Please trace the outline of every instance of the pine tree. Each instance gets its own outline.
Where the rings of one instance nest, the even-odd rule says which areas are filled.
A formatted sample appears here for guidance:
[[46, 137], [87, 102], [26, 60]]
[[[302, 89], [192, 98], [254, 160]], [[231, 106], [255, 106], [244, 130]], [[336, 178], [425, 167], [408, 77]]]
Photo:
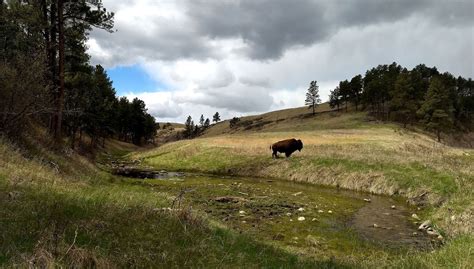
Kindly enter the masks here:
[[194, 123], [191, 116], [188, 116], [188, 117], [185, 123], [185, 136], [189, 138], [190, 137], [191, 137], [194, 131]]
[[[44, 25], [44, 29], [45, 46], [49, 71], [50, 86], [52, 92], [54, 111], [51, 116], [51, 123], [50, 130], [56, 141], [59, 144], [61, 140], [61, 136], [64, 104], [65, 100], [65, 75], [66, 61], [65, 57], [66, 47], [66, 43], [71, 41], [71, 39], [78, 39], [74, 41], [80, 42], [87, 38], [87, 32], [94, 27], [107, 30], [111, 33], [113, 26], [113, 20], [114, 14], [106, 11], [102, 4], [102, 0], [94, 1], [70, 1], [59, 0], [48, 3], [45, 1], [40, 1], [39, 6], [42, 11], [43, 16], [41, 25]], [[74, 35], [68, 34], [72, 32], [74, 32]]]
[[390, 93], [391, 98], [390, 103], [390, 109], [394, 115], [396, 120], [401, 121], [404, 125], [405, 128], [408, 122], [409, 123], [416, 117], [416, 113], [418, 109], [418, 102], [416, 99], [416, 93], [414, 85], [411, 74], [406, 71], [399, 75], [395, 83], [394, 89]]
[[315, 115], [315, 109], [317, 106], [321, 101], [319, 95], [319, 86], [317, 85], [317, 81], [311, 81], [310, 86], [306, 95], [305, 105], [308, 105], [310, 109], [311, 107], [312, 109], [312, 115]]
[[330, 91], [329, 102], [330, 107], [331, 107], [333, 110], [336, 106], [338, 111], [341, 103], [340, 96], [340, 90], [338, 85], [334, 90]]
[[425, 125], [427, 129], [434, 130], [436, 133], [438, 141], [441, 141], [441, 132], [448, 132], [453, 126], [453, 102], [450, 97], [449, 90], [445, 85], [440, 77], [435, 77], [430, 81], [430, 85], [424, 101], [417, 113], [422, 118], [421, 122]]
[[221, 120], [220, 117], [219, 113], [217, 111], [213, 116], [213, 122], [217, 123], [218, 122]]
[[350, 99], [351, 93], [351, 87], [350, 83], [346, 80], [339, 82], [339, 94], [341, 98], [341, 100], [343, 103], [344, 101], [346, 113], [348, 108], [348, 103]]
[[205, 120], [203, 115], [202, 113], [199, 121], [200, 127], [203, 127], [204, 125]]
[[209, 128], [210, 124], [210, 122], [209, 118], [206, 118], [206, 119], [203, 126], [205, 130], [206, 129]]
[[356, 111], [358, 110], [358, 106], [360, 102], [360, 96], [362, 93], [362, 76], [360, 75], [356, 75], [358, 76], [353, 77], [350, 82], [350, 86], [349, 98], [351, 102], [355, 105], [356, 109]]

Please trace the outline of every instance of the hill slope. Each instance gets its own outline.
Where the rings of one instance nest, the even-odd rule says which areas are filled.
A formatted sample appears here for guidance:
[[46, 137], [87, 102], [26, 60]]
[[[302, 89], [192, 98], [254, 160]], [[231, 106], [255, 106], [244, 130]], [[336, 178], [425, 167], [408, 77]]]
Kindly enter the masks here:
[[[419, 212], [420, 216], [432, 219], [448, 239], [443, 247], [427, 252], [414, 252], [390, 255], [391, 252], [378, 251], [333, 258], [318, 237], [307, 239], [305, 243], [326, 254], [325, 259], [314, 259], [291, 249], [281, 249], [265, 242], [259, 242], [245, 234], [239, 234], [216, 220], [206, 219], [204, 212], [195, 209], [168, 210], [178, 196], [172, 190], [179, 188], [172, 180], [165, 183], [120, 178], [105, 172], [89, 161], [69, 151], [53, 152], [34, 144], [31, 151], [22, 151], [0, 138], [0, 263], [0, 267], [119, 267], [258, 267], [309, 268], [364, 267], [469, 268], [473, 261], [474, 246], [473, 227], [474, 205], [473, 150], [448, 147], [434, 141], [426, 135], [400, 129], [397, 125], [373, 122], [363, 113], [321, 113], [313, 117], [306, 116], [306, 107], [243, 118], [242, 122], [253, 120], [251, 124], [241, 125], [232, 130], [224, 123], [215, 125], [201, 138], [174, 142], [149, 150], [144, 150], [131, 145], [115, 141], [108, 141], [107, 149], [111, 155], [121, 155], [134, 150], [128, 157], [159, 169], [238, 175], [300, 181], [384, 194], [397, 194], [407, 198], [410, 202], [428, 208]], [[302, 138], [304, 145], [302, 152], [297, 152], [289, 159], [272, 159], [269, 144], [288, 137]], [[249, 128], [258, 122], [271, 120], [271, 123]], [[347, 246], [337, 245], [331, 246], [343, 252]], [[200, 200], [204, 208], [209, 200]]]
[[[469, 268], [474, 261], [474, 165], [474, 150], [447, 146], [437, 142], [425, 134], [404, 129], [395, 124], [390, 124], [373, 121], [364, 112], [328, 112], [327, 107], [321, 106], [316, 116], [310, 116], [306, 107], [273, 112], [260, 115], [241, 118], [236, 127], [230, 129], [228, 120], [214, 125], [200, 138], [169, 143], [158, 148], [129, 155], [133, 159], [140, 159], [142, 164], [159, 169], [228, 175], [269, 178], [328, 185], [340, 188], [403, 197], [408, 203], [426, 209], [420, 212], [424, 218], [430, 219], [448, 240], [445, 246], [426, 255], [422, 253], [412, 253], [406, 257], [392, 256], [383, 261], [380, 256], [368, 254], [364, 261], [357, 259], [353, 262], [364, 267], [398, 267], [435, 268], [444, 267]], [[269, 147], [273, 142], [292, 137], [301, 139], [304, 144], [303, 151], [294, 153], [290, 158], [272, 159]]]
[[[97, 168], [93, 163], [69, 150], [65, 152], [52, 152], [38, 144], [31, 144], [29, 151], [21, 150], [0, 137], [0, 268], [53, 268], [57, 267], [76, 268], [171, 268], [194, 267], [206, 268], [237, 264], [244, 267], [330, 267], [336, 264], [332, 262], [303, 261], [296, 256], [257, 242], [250, 238], [209, 224], [206, 220], [185, 209], [173, 211], [161, 209], [170, 206], [173, 199], [170, 195], [155, 191], [146, 186], [140, 186], [109, 174]], [[116, 141], [109, 141], [107, 148], [110, 153], [122, 154], [131, 150], [137, 150], [136, 146]]]
[[[156, 149], [132, 155], [134, 159], [142, 159], [145, 164], [161, 169], [210, 173], [265, 177], [307, 182], [375, 193], [392, 195], [396, 194], [406, 197], [412, 204], [439, 206], [433, 213], [439, 220], [438, 224], [444, 227], [447, 233], [474, 232], [474, 167], [474, 153], [473, 149], [454, 148], [438, 143], [426, 135], [400, 128], [395, 124], [388, 124], [371, 121], [364, 112], [327, 112], [327, 107], [321, 106], [316, 116], [308, 116], [306, 108], [297, 108], [242, 118], [237, 128], [230, 128], [227, 121], [214, 125], [201, 138], [170, 143]], [[272, 160], [269, 146], [276, 141], [293, 137], [302, 139], [304, 146], [302, 152], [296, 152], [291, 158]], [[447, 212], [460, 217], [452, 221]]]

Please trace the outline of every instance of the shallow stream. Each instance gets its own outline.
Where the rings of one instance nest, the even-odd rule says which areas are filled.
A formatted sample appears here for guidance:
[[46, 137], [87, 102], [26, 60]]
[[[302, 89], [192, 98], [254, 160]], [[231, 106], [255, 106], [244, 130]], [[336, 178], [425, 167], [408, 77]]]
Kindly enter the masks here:
[[229, 228], [257, 239], [295, 252], [313, 255], [335, 256], [348, 254], [364, 256], [369, 251], [405, 252], [415, 250], [428, 250], [435, 246], [437, 241], [417, 229], [420, 220], [413, 219], [412, 214], [423, 215], [417, 209], [409, 206], [400, 199], [308, 184], [277, 180], [254, 178], [244, 178], [176, 173], [169, 173], [165, 171], [154, 172], [155, 177], [147, 170], [148, 176], [134, 176], [141, 179], [126, 179], [132, 184], [143, 184], [158, 192], [164, 192], [176, 197], [173, 206], [191, 206], [201, 212], [205, 212], [209, 218]]

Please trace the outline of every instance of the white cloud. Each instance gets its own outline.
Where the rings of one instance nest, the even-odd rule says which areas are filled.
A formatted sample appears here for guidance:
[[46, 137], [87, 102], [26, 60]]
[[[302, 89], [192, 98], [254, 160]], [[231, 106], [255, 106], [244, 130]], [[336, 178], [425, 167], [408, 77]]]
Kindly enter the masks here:
[[[93, 61], [109, 66], [139, 63], [152, 78], [167, 86], [167, 91], [141, 93], [136, 95], [145, 101], [150, 111], [161, 120], [183, 122], [188, 114], [197, 119], [202, 114], [210, 118], [217, 110], [225, 118], [303, 105], [306, 90], [311, 80], [318, 80], [321, 98], [327, 101], [327, 96], [340, 80], [348, 79], [380, 64], [387, 64], [395, 61], [403, 66], [411, 68], [420, 63], [467, 77], [473, 77], [474, 26], [472, 12], [474, 5], [471, 1], [455, 1], [446, 6], [443, 1], [414, 1], [388, 2], [369, 0], [337, 2], [331, 1], [298, 1], [289, 5], [283, 1], [112, 1], [106, 0], [104, 5], [110, 10], [117, 11], [115, 21], [117, 32], [110, 34], [94, 30], [88, 43]], [[319, 8], [315, 15], [320, 14], [315, 20], [302, 16], [315, 7]], [[276, 11], [267, 15], [269, 8]]]

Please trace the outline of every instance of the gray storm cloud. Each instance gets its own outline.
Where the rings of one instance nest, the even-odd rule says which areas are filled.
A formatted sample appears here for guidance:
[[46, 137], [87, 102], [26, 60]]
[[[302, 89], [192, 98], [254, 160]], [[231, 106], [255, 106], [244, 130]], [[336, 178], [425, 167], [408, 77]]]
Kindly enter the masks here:
[[[194, 89], [193, 96], [169, 95], [170, 105], [152, 109], [158, 114], [171, 118], [194, 106], [226, 109], [230, 112], [257, 112], [295, 104], [304, 97], [293, 96], [297, 89], [306, 88], [308, 82], [315, 79], [323, 83], [347, 79], [374, 66], [395, 61], [410, 68], [419, 63], [436, 66], [441, 70], [468, 77], [473, 75], [474, 31], [474, 0], [445, 1], [441, 0], [300, 0], [296, 1], [278, 0], [201, 0], [155, 1], [104, 0], [104, 4], [109, 10], [116, 11], [116, 33], [110, 34], [95, 30], [90, 34], [96, 45], [91, 52], [93, 61], [111, 67], [119, 65], [160, 62], [161, 69], [181, 68], [174, 63], [190, 61], [204, 63], [195, 68], [210, 68], [214, 71], [205, 76], [199, 76], [201, 70], [186, 69], [178, 81], [170, 70], [168, 80], [177, 84], [169, 92], [176, 92]], [[277, 89], [283, 99], [276, 99], [274, 94]], [[160, 79], [166, 75], [157, 73], [155, 77]], [[205, 62], [216, 62], [208, 67]]]
[[183, 103], [189, 103], [193, 104], [206, 105], [210, 107], [225, 109], [232, 111], [243, 112], [252, 112], [265, 111], [269, 109], [273, 103], [273, 98], [269, 93], [269, 92], [261, 88], [244, 87], [240, 88], [236, 86], [231, 86], [226, 88], [214, 89], [198, 89], [196, 94], [187, 96], [183, 96], [177, 99], [178, 102]]
[[[127, 23], [127, 18], [120, 17], [116, 21], [117, 33], [110, 35], [101, 31], [93, 31], [92, 38], [96, 39], [102, 48], [114, 52], [108, 64], [112, 65], [126, 62], [131, 58], [137, 58], [161, 60], [194, 59], [204, 60], [210, 58], [220, 59], [227, 56], [212, 41], [231, 39], [241, 39], [246, 46], [235, 50], [234, 53], [240, 53], [252, 59], [263, 60], [279, 59], [287, 50], [295, 47], [311, 45], [326, 40], [345, 27], [364, 26], [398, 21], [413, 16], [418, 17], [444, 27], [454, 27], [460, 25], [472, 25], [474, 20], [474, 2], [469, 0], [444, 1], [440, 0], [401, 0], [395, 1], [373, 0], [336, 1], [330, 0], [301, 0], [297, 1], [277, 0], [184, 0], [176, 2], [177, 8], [181, 9], [185, 17], [180, 19], [156, 16], [150, 18], [145, 25], [136, 25]], [[132, 5], [132, 1], [111, 1], [112, 8], [125, 9]], [[149, 5], [159, 5], [159, 1], [149, 1]]]
[[269, 88], [271, 85], [270, 81], [268, 78], [250, 77], [244, 76], [240, 78], [239, 77], [239, 82], [244, 85], [249, 86], [254, 86], [258, 87]]

